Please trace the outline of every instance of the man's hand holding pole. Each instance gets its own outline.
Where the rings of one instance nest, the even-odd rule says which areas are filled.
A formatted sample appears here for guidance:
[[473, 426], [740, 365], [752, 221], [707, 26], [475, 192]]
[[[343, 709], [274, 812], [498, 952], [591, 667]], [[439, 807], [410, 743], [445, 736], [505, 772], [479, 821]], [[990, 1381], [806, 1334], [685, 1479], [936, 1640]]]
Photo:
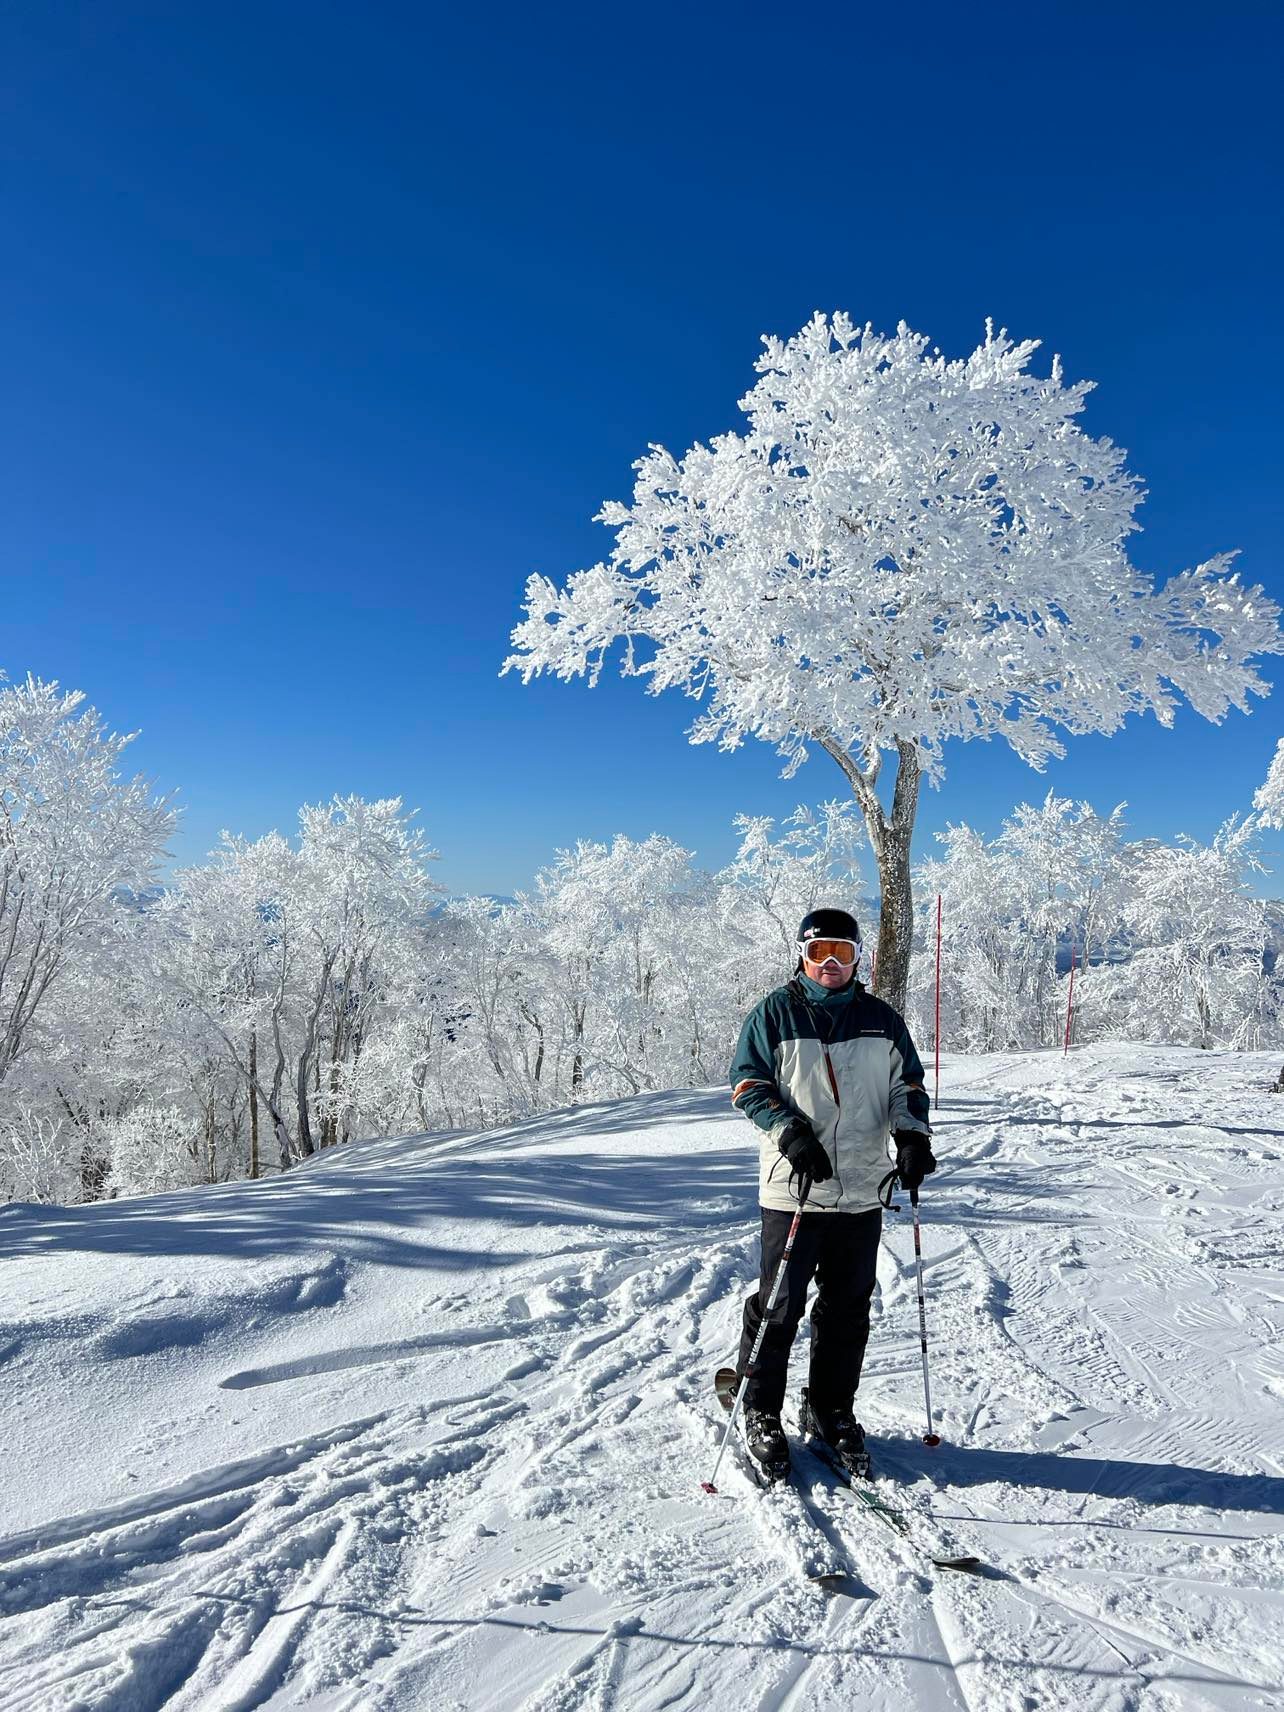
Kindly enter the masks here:
[[791, 1166], [791, 1174], [816, 1182], [826, 1181], [834, 1175], [832, 1163], [826, 1150], [817, 1137], [811, 1122], [801, 1117], [794, 1117], [778, 1139], [778, 1148]]
[[919, 1130], [902, 1130], [895, 1133], [896, 1157], [896, 1169], [901, 1185], [907, 1192], [914, 1193], [920, 1188], [925, 1177], [935, 1172], [937, 1163], [931, 1149], [929, 1137]]

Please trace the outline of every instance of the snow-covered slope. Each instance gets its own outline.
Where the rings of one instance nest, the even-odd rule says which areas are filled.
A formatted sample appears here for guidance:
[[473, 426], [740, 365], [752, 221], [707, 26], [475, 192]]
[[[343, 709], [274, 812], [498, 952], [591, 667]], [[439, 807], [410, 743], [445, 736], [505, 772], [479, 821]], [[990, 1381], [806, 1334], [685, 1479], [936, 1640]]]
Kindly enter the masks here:
[[358, 1143], [279, 1180], [70, 1209], [0, 1209], [0, 1431], [5, 1475], [0, 1567], [0, 1704], [6, 1709], [489, 1709], [872, 1709], [1243, 1708], [1284, 1704], [1284, 1435], [1282, 1098], [1266, 1094], [1275, 1059], [1117, 1046], [946, 1063], [937, 1132], [943, 1167], [923, 1196], [935, 1397], [946, 1444], [925, 1449], [909, 1229], [890, 1220], [861, 1407], [881, 1466], [994, 1568], [986, 1579], [927, 1572], [803, 1456], [812, 1509], [829, 1550], [845, 1552], [853, 1574], [823, 1590], [798, 1573], [812, 1539], [785, 1497], [761, 1498], [729, 1464], [717, 1498], [700, 1493], [719, 1431], [709, 1378], [731, 1351], [756, 1252], [752, 1134], [719, 1093], [674, 1093], [565, 1113], [476, 1137]]

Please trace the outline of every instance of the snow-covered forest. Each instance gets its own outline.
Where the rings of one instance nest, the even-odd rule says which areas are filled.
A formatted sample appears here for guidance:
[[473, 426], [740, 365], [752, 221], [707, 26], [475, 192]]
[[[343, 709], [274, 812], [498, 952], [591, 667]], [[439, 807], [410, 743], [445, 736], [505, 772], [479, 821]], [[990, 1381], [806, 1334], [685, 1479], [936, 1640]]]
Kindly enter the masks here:
[[[226, 836], [204, 865], [165, 871], [176, 811], [125, 768], [126, 745], [78, 695], [32, 679], [0, 690], [0, 1199], [73, 1202], [271, 1173], [352, 1137], [484, 1128], [582, 1101], [721, 1082], [746, 1008], [791, 971], [797, 921], [819, 902], [855, 900], [872, 948], [878, 915], [862, 819], [853, 800], [800, 809], [782, 824], [750, 813], [738, 818], [735, 860], [713, 873], [662, 832], [561, 849], [516, 898], [447, 897], [433, 878], [429, 833], [400, 801], [347, 797], [301, 808], [295, 835]], [[941, 1044], [973, 1053], [1061, 1043], [1073, 963], [1073, 1038], [1257, 1049], [1274, 1044], [1282, 996], [1274, 965], [1281, 913], [1262, 897], [1257, 832], [1279, 814], [1269, 779], [1249, 812], [1230, 819], [1210, 845], [1130, 839], [1126, 811], [1048, 797], [1016, 808], [996, 838], [954, 824], [915, 871], [918, 916], [907, 1009], [924, 1056], [935, 1046], [935, 896], [942, 896]]]

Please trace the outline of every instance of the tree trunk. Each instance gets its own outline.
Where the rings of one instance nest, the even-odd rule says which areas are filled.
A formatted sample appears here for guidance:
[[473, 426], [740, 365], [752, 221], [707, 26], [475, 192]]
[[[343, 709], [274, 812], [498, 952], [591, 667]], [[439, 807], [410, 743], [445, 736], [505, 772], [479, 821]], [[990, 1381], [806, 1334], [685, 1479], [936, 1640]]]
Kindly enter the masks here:
[[300, 1057], [297, 1068], [296, 1079], [297, 1145], [300, 1157], [310, 1156], [316, 1151], [311, 1129], [309, 1096], [307, 1083], [310, 1066], [310, 1056], [305, 1051]]
[[276, 1061], [274, 1069], [272, 1091], [267, 1103], [277, 1143], [281, 1170], [286, 1172], [294, 1161], [294, 1149], [283, 1115], [283, 1102], [285, 1063], [284, 1049], [281, 1038], [279, 1014], [274, 1013], [273, 1026]]
[[297, 1146], [300, 1157], [311, 1156], [316, 1150], [312, 1130], [308, 1078], [315, 1072], [319, 1080], [319, 1059], [315, 1058], [318, 1041], [318, 1029], [337, 952], [331, 950], [325, 956], [316, 985], [316, 995], [307, 1019], [296, 1070]]
[[110, 1169], [110, 1162], [107, 1157], [95, 1151], [87, 1139], [82, 1146], [80, 1158], [81, 1200], [85, 1205], [102, 1199], [104, 1188]]
[[1211, 1015], [1211, 1010], [1205, 990], [1201, 987], [1197, 992], [1197, 1007], [1200, 1029], [1200, 1038], [1199, 1045], [1201, 1050], [1211, 1050], [1213, 1045]]
[[257, 1086], [257, 1030], [252, 1028], [249, 1049], [249, 1084], [250, 1136], [250, 1168], [249, 1175], [252, 1180], [258, 1178], [260, 1174], [258, 1093]]
[[572, 1104], [578, 1102], [583, 1082], [583, 1067], [582, 1044], [584, 1033], [586, 1006], [573, 1001], [572, 1006], [574, 1048], [573, 1053], [571, 1086], [572, 1096]]
[[535, 1031], [537, 1044], [534, 1065], [529, 1073], [537, 1093], [542, 1076], [545, 1054], [544, 1027], [538, 1015], [532, 1012], [524, 1000], [520, 1007], [520, 1014]]
[[211, 1075], [205, 1113], [205, 1157], [203, 1162], [206, 1183], [212, 1184], [217, 1181], [217, 1135], [214, 1079]]
[[897, 1012], [904, 1012], [908, 985], [914, 922], [911, 870], [911, 848], [921, 777], [916, 748], [900, 742], [898, 768], [892, 811], [878, 859], [881, 899], [881, 913], [878, 946], [879, 966], [879, 993]]
[[841, 768], [861, 809], [878, 869], [882, 902], [877, 945], [877, 992], [896, 1011], [904, 1012], [908, 984], [914, 920], [911, 871], [911, 847], [921, 781], [921, 770], [916, 745], [897, 739], [898, 769], [890, 816], [885, 812], [876, 790], [882, 757], [863, 769], [832, 734], [818, 730], [814, 737]]

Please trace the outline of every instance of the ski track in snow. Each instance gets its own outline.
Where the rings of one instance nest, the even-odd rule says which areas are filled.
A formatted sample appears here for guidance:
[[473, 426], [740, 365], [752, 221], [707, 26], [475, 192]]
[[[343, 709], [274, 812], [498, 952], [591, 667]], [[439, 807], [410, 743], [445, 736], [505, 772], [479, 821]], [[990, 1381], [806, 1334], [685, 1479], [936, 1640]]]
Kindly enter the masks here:
[[[489, 1138], [360, 1143], [279, 1181], [84, 1209], [5, 1209], [0, 1219], [0, 1347], [8, 1389], [0, 1414], [21, 1521], [0, 1536], [0, 1707], [6, 1712], [232, 1712], [306, 1706], [333, 1712], [632, 1712], [872, 1708], [876, 1712], [1178, 1712], [1284, 1706], [1284, 1468], [1281, 1464], [1284, 1101], [1265, 1094], [1273, 1059], [1108, 1045], [1076, 1052], [949, 1060], [936, 1121], [942, 1169], [923, 1194], [937, 1452], [924, 1448], [912, 1244], [906, 1216], [888, 1220], [860, 1408], [890, 1490], [930, 1509], [940, 1530], [991, 1566], [984, 1577], [933, 1571], [847, 1495], [815, 1457], [798, 1454], [799, 1493], [759, 1493], [730, 1452], [714, 1498], [700, 1493], [725, 1418], [712, 1399], [712, 1371], [732, 1353], [757, 1254], [751, 1134], [718, 1093], [658, 1095], [531, 1121]], [[852, 1573], [824, 1588], [805, 1575], [839, 1555]], [[805, 1331], [792, 1372], [794, 1398], [805, 1367]]]

